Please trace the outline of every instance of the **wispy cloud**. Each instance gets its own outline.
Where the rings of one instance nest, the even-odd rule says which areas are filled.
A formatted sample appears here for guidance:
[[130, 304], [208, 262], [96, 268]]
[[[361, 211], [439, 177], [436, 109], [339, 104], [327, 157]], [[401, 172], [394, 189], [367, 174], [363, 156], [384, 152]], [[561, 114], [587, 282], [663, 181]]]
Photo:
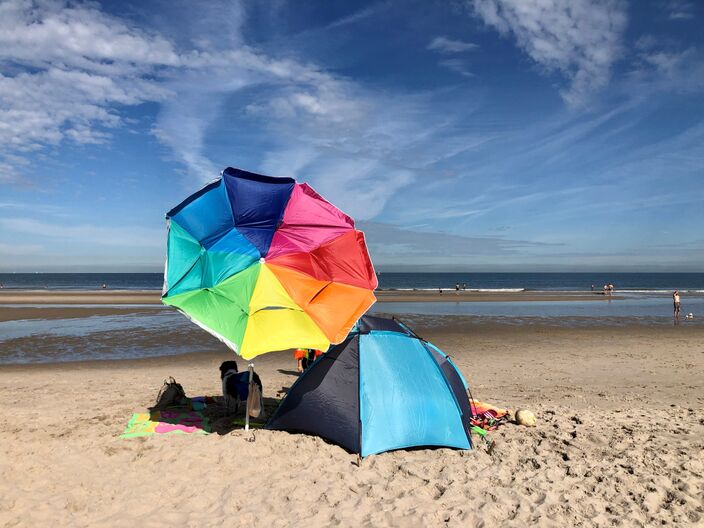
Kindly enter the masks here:
[[437, 36], [428, 44], [428, 49], [442, 54], [443, 56], [452, 55], [439, 61], [439, 65], [447, 69], [465, 77], [474, 77], [474, 75], [467, 66], [465, 59], [459, 56], [465, 52], [474, 51], [479, 47], [477, 44], [449, 38], [444, 36]]
[[409, 267], [445, 266], [452, 264], [463, 266], [467, 268], [486, 262], [487, 257], [493, 259], [517, 255], [527, 251], [539, 251], [549, 249], [553, 250], [561, 248], [564, 244], [517, 240], [493, 236], [476, 237], [455, 235], [433, 231], [425, 231], [403, 228], [393, 225], [376, 222], [359, 222], [358, 227], [364, 230], [367, 242], [370, 248], [371, 255], [375, 262], [382, 266], [394, 267], [398, 266]]
[[667, 3], [668, 18], [672, 20], [688, 20], [694, 18], [695, 14], [694, 15], [695, 7], [692, 1], [685, 0], [670, 0], [668, 4]]
[[476, 50], [479, 46], [474, 43], [455, 39], [451, 39], [444, 36], [438, 36], [432, 40], [428, 46], [429, 50], [437, 51], [443, 53], [458, 53]]
[[569, 80], [569, 86], [560, 92], [566, 103], [573, 107], [583, 105], [591, 95], [608, 84], [612, 66], [621, 56], [623, 35], [627, 24], [626, 6], [622, 0], [552, 0], [548, 1], [534, 0], [472, 0], [474, 12], [487, 24], [506, 36], [513, 36], [521, 49], [539, 65], [549, 71], [559, 72]]
[[[125, 20], [102, 12], [93, 4], [76, 4], [53, 0], [36, 5], [28, 0], [11, 0], [0, 5], [0, 91], [0, 181], [17, 182], [22, 171], [20, 155], [65, 142], [80, 144], [97, 144], [109, 141], [112, 130], [126, 125], [118, 109], [156, 101], [163, 107], [153, 132], [196, 177], [202, 180], [212, 179], [220, 171], [202, 154], [203, 141], [208, 125], [215, 117], [225, 96], [243, 88], [266, 82], [324, 83], [328, 78], [313, 68], [288, 60], [274, 60], [240, 43], [239, 37], [208, 38], [208, 32], [194, 35], [187, 48], [181, 49], [171, 40], [158, 32], [139, 28]], [[213, 4], [202, 10], [211, 21], [236, 19], [231, 6]], [[200, 20], [188, 27], [202, 29]]]
[[379, 12], [387, 7], [388, 2], [380, 2], [380, 3], [361, 9], [349, 15], [336, 20], [328, 25], [326, 29], [333, 29], [353, 24], [367, 19], [379, 13]]
[[163, 230], [148, 229], [137, 226], [127, 226], [123, 228], [113, 227], [103, 227], [87, 224], [65, 224], [49, 223], [30, 218], [18, 217], [20, 218], [0, 218], [0, 223], [4, 236], [13, 235], [33, 235], [39, 239], [50, 240], [61, 240], [83, 245], [87, 247], [91, 245], [157, 249], [161, 247], [165, 236]]
[[462, 59], [456, 59], [444, 59], [439, 62], [440, 65], [465, 77], [474, 77], [474, 75], [467, 67], [465, 63]]
[[635, 45], [634, 58], [627, 76], [626, 89], [635, 91], [641, 96], [658, 92], [668, 92], [687, 93], [704, 91], [704, 53], [700, 48], [693, 46], [683, 47], [676, 42], [664, 41], [647, 34], [639, 38]]
[[4, 211], [8, 211], [12, 213], [19, 211], [26, 213], [46, 215], [50, 215], [53, 217], [71, 217], [71, 209], [64, 206], [51, 204], [22, 202], [0, 202], [0, 212]]
[[41, 253], [43, 248], [37, 244], [8, 244], [0, 242], [0, 253], [6, 258], [18, 256], [26, 256], [37, 255]]
[[[239, 31], [244, 14], [229, 4], [209, 4], [176, 43], [155, 30], [145, 31], [124, 20], [100, 11], [96, 6], [49, 1], [36, 8], [29, 1], [15, 0], [3, 5], [0, 26], [0, 64], [9, 72], [11, 64], [23, 66], [12, 74], [0, 76], [0, 147], [2, 181], [16, 181], [22, 169], [14, 152], [27, 153], [65, 142], [92, 144], [110, 141], [111, 131], [127, 125], [118, 109], [151, 101], [159, 103], [159, 111], [151, 132], [167, 147], [193, 178], [204, 182], [215, 178], [222, 167], [206, 151], [209, 130], [220, 116], [226, 101], [243, 94], [241, 119], [248, 119], [270, 135], [267, 153], [257, 169], [282, 168], [276, 173], [303, 176], [358, 217], [371, 218], [379, 213], [392, 193], [413, 181], [418, 165], [408, 164], [401, 153], [413, 151], [433, 127], [429, 121], [419, 130], [417, 99], [399, 94], [375, 93], [315, 65], [292, 58], [276, 58], [245, 44]], [[228, 140], [235, 152], [245, 146], [248, 136], [235, 128]], [[210, 30], [222, 20], [232, 21], [224, 38], [213, 38]], [[347, 22], [370, 16], [375, 10], [363, 10]], [[308, 172], [298, 175], [293, 159]], [[357, 199], [360, 193], [370, 197], [363, 204]]]
[[[400, 90], [394, 93], [371, 90], [350, 82], [337, 81], [332, 83], [339, 105], [334, 105], [345, 119], [339, 120], [336, 113], [322, 115], [298, 108], [289, 102], [283, 103], [278, 97], [264, 101], [264, 106], [257, 109], [257, 115], [267, 116], [278, 115], [279, 119], [268, 119], [260, 123], [274, 143], [268, 153], [261, 168], [272, 174], [291, 174], [309, 181], [318, 191], [357, 219], [370, 219], [380, 214], [386, 205], [399, 191], [422, 178], [427, 181], [436, 177], [435, 163], [476, 146], [483, 138], [452, 130], [463, 116], [438, 112], [436, 103], [446, 97], [446, 93], [407, 94]], [[327, 107], [324, 97], [314, 108]], [[471, 107], [463, 109], [471, 114]]]

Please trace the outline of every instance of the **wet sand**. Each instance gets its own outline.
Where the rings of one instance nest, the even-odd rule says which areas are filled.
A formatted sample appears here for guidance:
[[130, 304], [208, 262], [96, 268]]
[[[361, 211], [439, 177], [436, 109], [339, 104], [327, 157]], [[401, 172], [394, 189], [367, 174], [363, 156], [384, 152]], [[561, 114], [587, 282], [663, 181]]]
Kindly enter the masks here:
[[[499, 302], [526, 301], [605, 301], [619, 299], [618, 295], [608, 296], [595, 292], [574, 293], [554, 292], [481, 292], [463, 291], [457, 292], [448, 290], [441, 294], [433, 291], [411, 291], [386, 290], [375, 292], [378, 302]], [[161, 304], [160, 291], [148, 290], [135, 291], [129, 290], [64, 291], [54, 290], [0, 290], [0, 305], [78, 304], [89, 305], [116, 305], [120, 304], [137, 305]]]
[[119, 315], [127, 313], [136, 313], [149, 314], [154, 313], [154, 309], [167, 309], [167, 307], [160, 305], [146, 305], [142, 308], [134, 308], [127, 305], [121, 308], [109, 307], [101, 307], [100, 305], [88, 306], [63, 306], [59, 307], [51, 306], [4, 306], [0, 302], [0, 322], [7, 321], [35, 319], [61, 319], [86, 317], [94, 315]]
[[150, 304], [161, 304], [160, 296], [162, 292], [153, 290], [100, 290], [90, 291], [82, 290], [78, 291], [44, 290], [0, 290], [0, 305], [7, 304], [108, 304], [112, 305], [119, 304], [133, 304], [137, 305]]
[[[355, 456], [318, 438], [271, 431], [202, 436], [156, 436], [132, 440], [118, 438], [131, 414], [151, 406], [164, 378], [174, 375], [190, 395], [220, 394], [218, 364], [233, 355], [214, 339], [204, 353], [125, 361], [94, 361], [58, 364], [0, 366], [0, 398], [4, 404], [0, 419], [0, 525], [25, 526], [50, 523], [56, 526], [330, 526], [702, 526], [704, 512], [704, 327], [651, 328], [642, 326], [574, 328], [471, 324], [463, 317], [414, 318], [414, 330], [449, 353], [470, 382], [476, 398], [514, 409], [529, 408], [538, 416], [536, 429], [507, 425], [489, 435], [497, 444], [491, 455], [480, 442], [476, 450], [423, 449], [370, 456], [357, 467]], [[267, 399], [274, 403], [296, 379], [291, 353], [267, 354], [256, 359]]]

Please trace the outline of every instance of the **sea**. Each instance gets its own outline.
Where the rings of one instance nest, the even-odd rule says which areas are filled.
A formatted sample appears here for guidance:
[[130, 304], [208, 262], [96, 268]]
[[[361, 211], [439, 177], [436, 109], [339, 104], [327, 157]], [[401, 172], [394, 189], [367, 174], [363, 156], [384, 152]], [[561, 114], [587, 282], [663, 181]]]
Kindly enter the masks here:
[[[467, 290], [487, 292], [505, 291], [589, 292], [593, 286], [599, 292], [605, 283], [614, 284], [616, 296], [613, 300], [562, 301], [456, 302], [450, 294], [446, 302], [386, 302], [374, 304], [369, 313], [395, 314], [410, 323], [427, 324], [436, 317], [465, 316], [466, 324], [553, 325], [568, 327], [645, 325], [650, 326], [673, 326], [671, 293], [676, 289], [682, 294], [682, 315], [693, 313], [693, 319], [682, 320], [682, 326], [704, 326], [704, 273], [383, 273], [379, 275], [380, 288], [386, 290], [454, 290], [456, 283]], [[113, 313], [86, 317], [0, 321], [0, 364], [50, 363], [87, 360], [128, 359], [217, 350], [224, 346], [172, 308], [160, 305], [148, 306], [113, 305]], [[0, 273], [0, 284], [4, 289], [57, 290], [100, 290], [104, 283], [109, 290], [161, 290], [163, 278], [161, 273], [44, 273]], [[0, 310], [11, 309], [11, 305], [0, 305]]]
[[[383, 272], [378, 275], [380, 290], [451, 290], [458, 284], [468, 291], [493, 292], [545, 291], [580, 292], [595, 290], [600, 292], [604, 284], [613, 284], [618, 293], [671, 293], [676, 289], [683, 293], [704, 293], [704, 273], [613, 273], [603, 272], [581, 273], [479, 273], [457, 272], [413, 273]], [[161, 290], [163, 282], [163, 273], [0, 273], [0, 284], [7, 289], [92, 290], [100, 289], [104, 283], [109, 289], [128, 290]]]

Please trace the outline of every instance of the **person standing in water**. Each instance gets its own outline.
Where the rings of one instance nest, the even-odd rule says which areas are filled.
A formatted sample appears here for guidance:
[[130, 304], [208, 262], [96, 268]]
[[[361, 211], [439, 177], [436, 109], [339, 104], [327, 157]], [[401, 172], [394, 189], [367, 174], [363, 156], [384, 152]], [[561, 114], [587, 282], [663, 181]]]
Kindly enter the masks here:
[[675, 290], [673, 294], [673, 302], [674, 314], [675, 324], [679, 323], [680, 315], [680, 296], [678, 290]]

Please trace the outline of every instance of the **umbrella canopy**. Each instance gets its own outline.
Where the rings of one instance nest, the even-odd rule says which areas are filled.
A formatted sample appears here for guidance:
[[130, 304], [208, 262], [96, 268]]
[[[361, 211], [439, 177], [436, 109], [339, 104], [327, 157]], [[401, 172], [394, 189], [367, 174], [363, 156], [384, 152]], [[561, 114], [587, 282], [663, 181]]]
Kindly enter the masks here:
[[320, 196], [307, 184], [300, 184], [289, 178], [274, 178], [227, 167], [219, 179], [207, 185], [167, 213], [168, 245], [162, 302], [177, 308], [194, 322], [218, 338], [243, 357], [249, 359], [261, 353], [297, 347], [323, 349], [344, 340], [353, 325], [375, 301], [373, 291], [378, 284], [362, 232], [354, 229], [354, 221]]

